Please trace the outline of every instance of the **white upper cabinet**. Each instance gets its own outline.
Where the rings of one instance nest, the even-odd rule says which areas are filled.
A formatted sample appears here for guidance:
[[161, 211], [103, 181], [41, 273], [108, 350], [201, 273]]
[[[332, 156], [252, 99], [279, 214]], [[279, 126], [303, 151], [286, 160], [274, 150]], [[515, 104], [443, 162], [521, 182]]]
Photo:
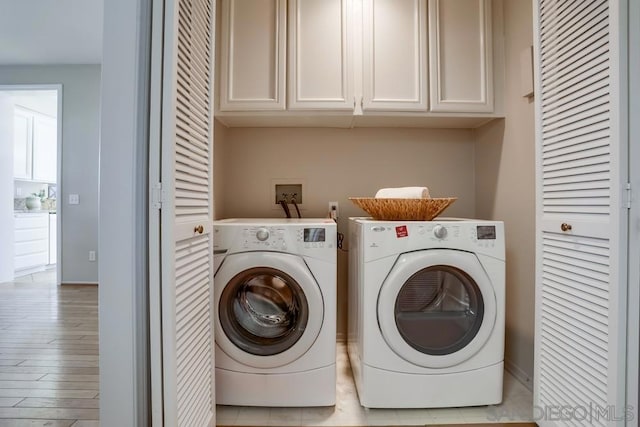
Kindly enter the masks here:
[[427, 43], [426, 0], [363, 0], [363, 38], [363, 110], [382, 110], [427, 111]]
[[57, 179], [57, 122], [55, 118], [41, 115], [35, 115], [33, 123], [33, 180], [43, 182], [55, 183]]
[[32, 178], [32, 145], [31, 141], [32, 137], [32, 116], [28, 113], [16, 107], [14, 114], [14, 127], [13, 131], [14, 139], [14, 178], [29, 180]]
[[354, 109], [353, 84], [353, 73], [350, 66], [352, 21], [351, 16], [351, 0], [289, 0], [288, 43], [289, 64], [288, 95], [288, 109], [321, 109], [350, 110]]
[[216, 116], [227, 126], [328, 126], [346, 127], [371, 126], [476, 127], [500, 115], [502, 108], [502, 10], [502, 0], [220, 0], [222, 8], [220, 42], [220, 95]]
[[222, 0], [221, 25], [220, 111], [231, 111], [285, 110], [286, 23], [286, 0]]
[[429, 0], [429, 35], [430, 69], [430, 98], [431, 110], [437, 112], [493, 112], [492, 40], [491, 27], [491, 0]]
[[57, 179], [57, 119], [26, 109], [16, 107], [14, 111], [14, 179], [51, 183], [55, 183]]

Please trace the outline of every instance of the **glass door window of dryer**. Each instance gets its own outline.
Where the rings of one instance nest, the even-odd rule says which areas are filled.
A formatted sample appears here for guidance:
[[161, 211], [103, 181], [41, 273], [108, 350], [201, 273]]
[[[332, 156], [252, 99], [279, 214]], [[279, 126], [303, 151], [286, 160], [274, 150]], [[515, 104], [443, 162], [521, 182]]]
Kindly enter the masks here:
[[219, 305], [219, 316], [222, 329], [231, 342], [245, 352], [260, 356], [268, 356], [281, 353], [292, 347], [304, 333], [308, 321], [309, 311], [308, 302], [300, 285], [290, 276], [282, 271], [268, 267], [256, 267], [242, 272], [233, 277], [222, 293]]
[[409, 345], [423, 354], [434, 355], [445, 355], [454, 353], [467, 346], [477, 334], [482, 324], [484, 312], [484, 302], [480, 289], [470, 276], [455, 267], [440, 265], [436, 265], [421, 270], [412, 275], [401, 288], [396, 298], [394, 315], [396, 324], [401, 336]]

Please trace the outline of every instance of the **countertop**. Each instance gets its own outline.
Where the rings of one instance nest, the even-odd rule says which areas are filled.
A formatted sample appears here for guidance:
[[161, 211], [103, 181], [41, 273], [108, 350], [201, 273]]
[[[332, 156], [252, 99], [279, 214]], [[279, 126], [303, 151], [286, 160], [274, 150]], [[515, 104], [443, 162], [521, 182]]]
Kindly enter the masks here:
[[14, 210], [14, 214], [55, 214], [58, 213], [54, 210], [30, 210], [24, 209], [26, 210]]

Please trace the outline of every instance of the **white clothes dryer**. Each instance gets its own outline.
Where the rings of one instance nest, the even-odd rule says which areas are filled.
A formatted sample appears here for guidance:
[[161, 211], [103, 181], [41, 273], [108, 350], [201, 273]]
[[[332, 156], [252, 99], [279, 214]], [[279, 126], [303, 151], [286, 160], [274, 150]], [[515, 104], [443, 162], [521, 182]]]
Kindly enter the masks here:
[[336, 247], [337, 234], [335, 221], [328, 219], [229, 219], [214, 221], [214, 305], [216, 312], [215, 333], [216, 403], [227, 405], [264, 406], [330, 406], [335, 404], [336, 392]]
[[377, 221], [365, 218], [350, 218], [349, 273], [349, 314], [348, 351], [360, 401], [363, 406], [377, 408], [418, 408], [474, 406], [501, 403], [502, 397], [505, 314], [505, 254], [504, 227], [503, 222], [459, 219], [437, 219], [433, 221]]

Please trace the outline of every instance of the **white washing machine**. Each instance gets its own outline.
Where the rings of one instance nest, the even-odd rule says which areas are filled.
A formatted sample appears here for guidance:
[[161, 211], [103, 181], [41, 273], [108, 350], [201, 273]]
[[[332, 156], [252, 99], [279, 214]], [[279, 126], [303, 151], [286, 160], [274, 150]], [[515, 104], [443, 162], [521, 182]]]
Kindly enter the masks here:
[[216, 311], [215, 333], [216, 397], [217, 404], [256, 406], [330, 406], [336, 403], [336, 247], [337, 233], [335, 221], [328, 219], [228, 219], [214, 222], [214, 300]]
[[505, 312], [505, 253], [504, 226], [502, 222], [476, 220], [442, 219], [431, 221], [385, 222], [362, 218], [350, 218], [349, 269], [349, 316], [348, 351], [361, 404], [366, 407], [381, 408], [411, 408], [454, 407], [496, 404], [502, 401]]

